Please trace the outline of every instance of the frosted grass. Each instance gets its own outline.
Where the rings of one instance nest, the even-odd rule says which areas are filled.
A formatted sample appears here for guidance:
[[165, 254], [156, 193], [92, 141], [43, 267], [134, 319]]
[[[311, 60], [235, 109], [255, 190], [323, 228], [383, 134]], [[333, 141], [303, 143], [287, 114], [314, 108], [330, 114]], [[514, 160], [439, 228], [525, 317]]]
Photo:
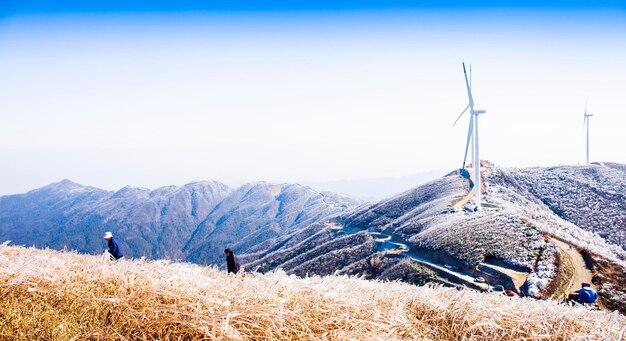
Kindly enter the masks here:
[[113, 264], [99, 257], [66, 252], [9, 246], [0, 245], [0, 334], [2, 338], [61, 340], [84, 339], [229, 339], [326, 339], [330, 340], [413, 339], [606, 339], [620, 340], [626, 331], [626, 317], [616, 312], [594, 311], [581, 307], [569, 307], [552, 302], [518, 298], [438, 287], [419, 287], [397, 282], [385, 283], [341, 276], [299, 278], [280, 272], [234, 276], [210, 267], [164, 261], [125, 260]]

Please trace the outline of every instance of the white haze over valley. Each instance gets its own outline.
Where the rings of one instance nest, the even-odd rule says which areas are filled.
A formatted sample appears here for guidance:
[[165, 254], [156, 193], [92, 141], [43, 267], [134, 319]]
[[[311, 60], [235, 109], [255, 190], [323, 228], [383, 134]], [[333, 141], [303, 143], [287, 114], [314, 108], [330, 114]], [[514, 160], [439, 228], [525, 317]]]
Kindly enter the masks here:
[[102, 15], [85, 22], [68, 15], [53, 17], [27, 15], [4, 18], [0, 25], [0, 120], [0, 195], [24, 192], [66, 178], [85, 185], [115, 190], [127, 185], [154, 188], [167, 185], [180, 185], [196, 180], [219, 180], [233, 187], [249, 181], [298, 182], [370, 199], [385, 196], [398, 189], [387, 180], [373, 186], [342, 184], [338, 180], [398, 178], [440, 170], [441, 174], [462, 166], [468, 119], [467, 115], [452, 129], [451, 125], [468, 101], [460, 61], [473, 63], [473, 91], [479, 108], [488, 110], [480, 119], [481, 157], [502, 166], [541, 166], [584, 163], [583, 111], [587, 102], [591, 118], [591, 161], [626, 162], [624, 143], [626, 78], [626, 14], [612, 11], [514, 12], [492, 15], [487, 9], [441, 13], [358, 13], [324, 16], [289, 14], [270, 20], [251, 14], [245, 18], [205, 15], [162, 17], [146, 15], [139, 20], [131, 15], [113, 17]]
[[366, 200], [379, 200], [394, 195], [445, 175], [448, 172], [440, 171], [432, 171], [401, 177], [388, 177], [364, 179], [348, 179], [325, 182], [314, 182], [304, 181], [299, 183], [318, 189], [346, 194], [359, 199]]

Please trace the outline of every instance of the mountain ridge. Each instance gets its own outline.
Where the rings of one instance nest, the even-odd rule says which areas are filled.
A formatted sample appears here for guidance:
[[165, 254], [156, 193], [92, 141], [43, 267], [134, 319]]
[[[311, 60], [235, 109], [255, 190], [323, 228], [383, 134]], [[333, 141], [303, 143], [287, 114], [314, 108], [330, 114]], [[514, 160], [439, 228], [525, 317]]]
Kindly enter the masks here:
[[[60, 249], [66, 247], [83, 252], [94, 252], [103, 246], [101, 235], [105, 230], [110, 230], [119, 235], [127, 256], [155, 258], [187, 259], [183, 249], [202, 222], [206, 221], [218, 206], [223, 207], [230, 205], [222, 215], [225, 220], [228, 212], [242, 214], [230, 209], [248, 202], [249, 208], [253, 211], [272, 201], [289, 185], [264, 182], [247, 183], [234, 190], [219, 181], [197, 181], [181, 186], [164, 186], [151, 190], [146, 188], [126, 186], [116, 191], [109, 191], [82, 185], [65, 179], [25, 193], [0, 197], [0, 236], [20, 244], [48, 246]], [[281, 213], [293, 209], [296, 217], [301, 213], [307, 216], [305, 211], [318, 212], [309, 218], [333, 213], [358, 202], [348, 197], [314, 190], [306, 186], [290, 185], [292, 195], [319, 199], [308, 206], [301, 205], [297, 207], [277, 206]], [[225, 201], [237, 191], [244, 188], [256, 189], [257, 198], [251, 191], [248, 197], [240, 196], [238, 200]], [[240, 236], [235, 234], [230, 238], [223, 239], [224, 244], [215, 249], [222, 249], [233, 244]], [[206, 263], [217, 262], [217, 253], [213, 252], [213, 259], [200, 259], [195, 256], [194, 261]], [[289, 224], [280, 225], [281, 229], [288, 229]], [[277, 218], [268, 216], [267, 221]], [[196, 243], [199, 248], [203, 243]]]

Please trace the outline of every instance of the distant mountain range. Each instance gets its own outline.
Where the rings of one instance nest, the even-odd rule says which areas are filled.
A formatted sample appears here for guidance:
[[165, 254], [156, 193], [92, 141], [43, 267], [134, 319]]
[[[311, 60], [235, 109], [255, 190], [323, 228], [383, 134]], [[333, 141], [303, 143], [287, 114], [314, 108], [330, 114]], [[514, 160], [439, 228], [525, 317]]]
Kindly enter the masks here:
[[206, 264], [219, 262], [224, 248], [229, 247], [242, 252], [259, 248], [293, 229], [300, 228], [356, 205], [358, 201], [345, 196], [327, 192], [320, 192], [308, 187], [293, 184], [247, 183], [234, 190], [219, 182], [194, 182], [181, 187], [171, 186], [151, 190], [140, 188], [127, 187], [115, 192], [77, 184], [68, 180], [64, 180], [27, 193], [0, 197], [0, 239], [9, 240], [18, 245], [71, 249], [88, 253], [101, 252], [105, 246], [102, 236], [105, 231], [111, 231], [118, 236], [126, 256], [186, 260]]

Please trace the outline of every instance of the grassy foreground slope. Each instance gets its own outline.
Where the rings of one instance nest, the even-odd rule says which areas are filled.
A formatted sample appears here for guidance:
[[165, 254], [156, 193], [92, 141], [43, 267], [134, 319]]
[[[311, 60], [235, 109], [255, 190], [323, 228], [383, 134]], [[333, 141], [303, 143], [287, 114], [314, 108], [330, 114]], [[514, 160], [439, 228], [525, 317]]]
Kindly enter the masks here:
[[386, 283], [336, 276], [299, 278], [278, 272], [263, 275], [251, 274], [232, 276], [210, 267], [162, 261], [123, 260], [115, 264], [107, 263], [100, 257], [48, 250], [8, 246], [4, 244], [0, 248], [0, 339], [46, 340], [99, 339], [415, 339], [423, 338], [456, 340], [463, 339], [570, 339], [582, 336], [593, 339], [622, 339], [626, 330], [626, 317], [616, 312], [592, 311], [582, 307], [568, 307], [551, 302], [516, 298], [438, 287], [419, 287], [396, 282]]

